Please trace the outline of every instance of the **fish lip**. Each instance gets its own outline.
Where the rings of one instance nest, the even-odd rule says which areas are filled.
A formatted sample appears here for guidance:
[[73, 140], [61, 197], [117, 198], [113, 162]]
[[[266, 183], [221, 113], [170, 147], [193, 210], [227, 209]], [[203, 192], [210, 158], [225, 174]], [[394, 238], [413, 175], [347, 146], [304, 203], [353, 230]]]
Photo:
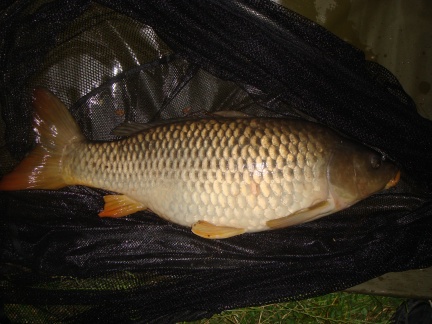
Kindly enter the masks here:
[[398, 170], [394, 178], [393, 178], [386, 184], [385, 189], [389, 189], [389, 188], [393, 187], [399, 182], [401, 174], [400, 170]]

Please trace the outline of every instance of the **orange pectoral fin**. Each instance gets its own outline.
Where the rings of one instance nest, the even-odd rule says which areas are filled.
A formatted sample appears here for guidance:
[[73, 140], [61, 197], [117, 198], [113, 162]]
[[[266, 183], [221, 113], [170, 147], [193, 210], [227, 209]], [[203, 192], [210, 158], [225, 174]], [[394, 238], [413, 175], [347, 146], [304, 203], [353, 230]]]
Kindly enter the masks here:
[[322, 201], [312, 206], [295, 212], [287, 216], [272, 220], [267, 221], [267, 227], [274, 229], [283, 228], [311, 221], [317, 219], [330, 213], [334, 209], [334, 205], [328, 201]]
[[105, 195], [104, 198], [105, 205], [103, 211], [99, 213], [99, 217], [111, 217], [116, 218], [126, 216], [134, 213], [140, 211], [147, 209], [143, 204], [132, 199], [125, 195]]

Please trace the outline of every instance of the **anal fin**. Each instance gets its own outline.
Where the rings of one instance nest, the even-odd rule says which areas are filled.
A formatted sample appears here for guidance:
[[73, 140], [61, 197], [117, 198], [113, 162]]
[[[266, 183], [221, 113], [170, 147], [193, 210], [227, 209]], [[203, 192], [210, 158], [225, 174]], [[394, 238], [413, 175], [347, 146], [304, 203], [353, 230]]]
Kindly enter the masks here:
[[192, 225], [192, 232], [197, 235], [204, 238], [209, 239], [220, 239], [227, 238], [242, 234], [245, 232], [245, 229], [225, 226], [218, 226], [205, 221], [201, 220]]
[[287, 216], [272, 220], [266, 222], [268, 227], [274, 229], [287, 227], [311, 221], [326, 215], [330, 213], [334, 208], [334, 203], [327, 201], [322, 201], [307, 208], [302, 209], [295, 212]]
[[105, 205], [103, 211], [99, 213], [99, 217], [112, 217], [114, 218], [126, 216], [134, 213], [140, 211], [147, 209], [142, 203], [138, 202], [131, 198], [125, 195], [105, 195], [104, 198]]

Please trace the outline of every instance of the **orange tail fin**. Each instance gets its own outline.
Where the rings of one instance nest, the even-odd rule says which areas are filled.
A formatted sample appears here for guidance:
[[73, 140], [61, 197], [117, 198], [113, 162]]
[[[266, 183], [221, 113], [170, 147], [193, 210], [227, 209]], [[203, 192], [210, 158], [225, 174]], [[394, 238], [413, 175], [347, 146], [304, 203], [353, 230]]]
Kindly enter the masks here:
[[84, 138], [77, 124], [65, 106], [54, 94], [47, 90], [42, 88], [34, 89], [33, 96], [33, 106], [35, 111], [34, 118], [34, 130], [36, 134], [36, 146], [12, 172], [4, 176], [0, 181], [0, 190], [45, 189], [57, 189], [67, 185], [63, 179], [61, 169], [64, 147], [75, 142], [84, 141]]

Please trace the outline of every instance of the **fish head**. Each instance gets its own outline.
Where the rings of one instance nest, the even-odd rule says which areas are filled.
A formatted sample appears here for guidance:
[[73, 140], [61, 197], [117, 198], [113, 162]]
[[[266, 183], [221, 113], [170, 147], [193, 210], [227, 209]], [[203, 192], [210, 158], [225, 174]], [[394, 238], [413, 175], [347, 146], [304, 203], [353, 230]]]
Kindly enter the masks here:
[[333, 150], [329, 162], [327, 169], [327, 174], [330, 192], [336, 204], [336, 209], [343, 209], [381, 190], [389, 188], [397, 184], [400, 177], [400, 172], [396, 165], [385, 158], [382, 154], [363, 146], [354, 143], [342, 141], [340, 146]]

